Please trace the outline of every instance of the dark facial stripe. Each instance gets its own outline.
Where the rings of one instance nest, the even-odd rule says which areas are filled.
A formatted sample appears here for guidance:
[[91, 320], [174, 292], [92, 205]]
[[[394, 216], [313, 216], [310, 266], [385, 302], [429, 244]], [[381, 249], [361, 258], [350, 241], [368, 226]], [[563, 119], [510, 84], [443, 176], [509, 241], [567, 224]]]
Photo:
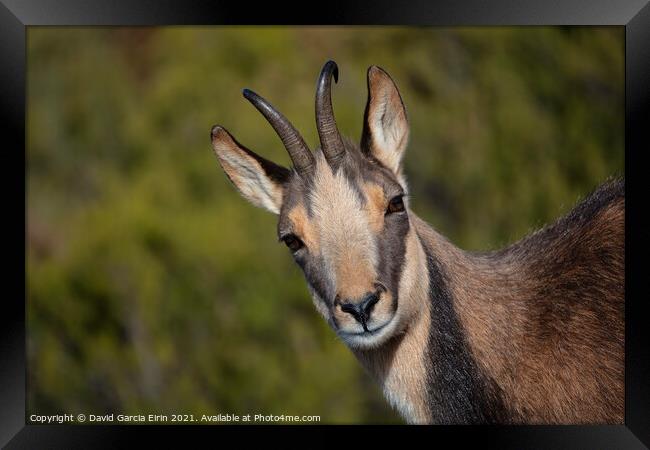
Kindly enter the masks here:
[[438, 424], [471, 424], [510, 423], [511, 419], [505, 407], [500, 390], [494, 381], [481, 372], [471, 353], [453, 305], [453, 301], [440, 265], [429, 249], [425, 248], [430, 283], [431, 319], [431, 326], [429, 333], [427, 353], [431, 357], [427, 362], [427, 390], [432, 422]]
[[407, 213], [403, 212], [386, 216], [383, 230], [377, 238], [379, 261], [377, 269], [379, 280], [387, 284], [387, 288], [393, 295], [394, 300], [393, 307], [397, 309], [399, 294], [399, 282], [401, 278], [404, 265], [406, 249], [406, 240], [410, 226]]
[[327, 274], [323, 273], [325, 265], [321, 257], [313, 257], [312, 255], [311, 259], [303, 258], [296, 258], [296, 262], [301, 268], [308, 284], [326, 304], [328, 307], [332, 307], [332, 296], [326, 286]]

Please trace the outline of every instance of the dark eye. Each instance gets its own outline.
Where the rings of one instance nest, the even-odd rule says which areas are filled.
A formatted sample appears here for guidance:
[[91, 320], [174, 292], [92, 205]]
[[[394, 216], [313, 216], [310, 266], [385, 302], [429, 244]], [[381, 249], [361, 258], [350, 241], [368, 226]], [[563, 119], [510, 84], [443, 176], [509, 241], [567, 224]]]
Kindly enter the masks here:
[[403, 212], [405, 209], [403, 201], [403, 197], [402, 195], [398, 195], [398, 196], [392, 198], [389, 203], [387, 208], [386, 215], [399, 212]]
[[304, 244], [298, 237], [293, 234], [289, 234], [281, 238], [281, 239], [287, 246], [294, 253], [300, 249], [304, 246]]

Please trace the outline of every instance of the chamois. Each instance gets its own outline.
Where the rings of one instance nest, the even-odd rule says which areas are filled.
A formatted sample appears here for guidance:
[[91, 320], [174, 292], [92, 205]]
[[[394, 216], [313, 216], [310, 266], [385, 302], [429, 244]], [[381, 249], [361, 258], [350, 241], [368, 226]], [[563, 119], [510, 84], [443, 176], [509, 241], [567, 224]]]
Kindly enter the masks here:
[[289, 153], [294, 168], [281, 167], [244, 147], [221, 125], [211, 129], [212, 146], [227, 177], [247, 200], [278, 215], [277, 233], [303, 271], [315, 307], [381, 386], [387, 399], [409, 423], [450, 424], [558, 424], [623, 423], [624, 406], [624, 179], [609, 179], [564, 217], [502, 250], [480, 253], [460, 250], [411, 211], [401, 161], [410, 135], [406, 111], [397, 87], [387, 72], [374, 65], [367, 72], [368, 94], [360, 146], [342, 137], [337, 128], [331, 104], [331, 79], [338, 81], [338, 66], [328, 60], [317, 79], [316, 119], [320, 145], [313, 153], [291, 123], [263, 98], [246, 88], [243, 93], [273, 127]]

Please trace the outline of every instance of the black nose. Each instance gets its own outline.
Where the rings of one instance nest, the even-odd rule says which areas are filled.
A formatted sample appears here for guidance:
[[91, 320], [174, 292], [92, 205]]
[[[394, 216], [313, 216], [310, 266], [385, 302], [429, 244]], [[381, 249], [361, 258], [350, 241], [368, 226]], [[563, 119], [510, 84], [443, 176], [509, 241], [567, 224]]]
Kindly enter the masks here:
[[374, 306], [379, 300], [379, 295], [376, 293], [370, 293], [365, 296], [361, 302], [355, 303], [349, 302], [341, 303], [341, 310], [350, 314], [362, 325], [364, 330], [368, 332], [367, 326], [367, 322]]

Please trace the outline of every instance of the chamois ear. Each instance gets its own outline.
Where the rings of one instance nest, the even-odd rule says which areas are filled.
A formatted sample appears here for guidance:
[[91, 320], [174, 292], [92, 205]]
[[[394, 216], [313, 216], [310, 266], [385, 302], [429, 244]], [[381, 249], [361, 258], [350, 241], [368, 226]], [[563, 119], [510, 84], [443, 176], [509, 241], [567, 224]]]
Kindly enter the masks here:
[[368, 98], [364, 116], [363, 132], [361, 142], [362, 150], [375, 158], [395, 173], [400, 175], [401, 165], [401, 159], [408, 142], [409, 130], [406, 111], [399, 92], [394, 82], [384, 70], [376, 66], [371, 66], [367, 71]]
[[227, 176], [241, 194], [245, 198], [255, 205], [268, 210], [278, 215], [282, 204], [284, 188], [290, 174], [289, 170], [261, 157], [237, 142], [227, 130], [220, 126], [216, 125], [211, 130], [212, 145], [220, 164]]

